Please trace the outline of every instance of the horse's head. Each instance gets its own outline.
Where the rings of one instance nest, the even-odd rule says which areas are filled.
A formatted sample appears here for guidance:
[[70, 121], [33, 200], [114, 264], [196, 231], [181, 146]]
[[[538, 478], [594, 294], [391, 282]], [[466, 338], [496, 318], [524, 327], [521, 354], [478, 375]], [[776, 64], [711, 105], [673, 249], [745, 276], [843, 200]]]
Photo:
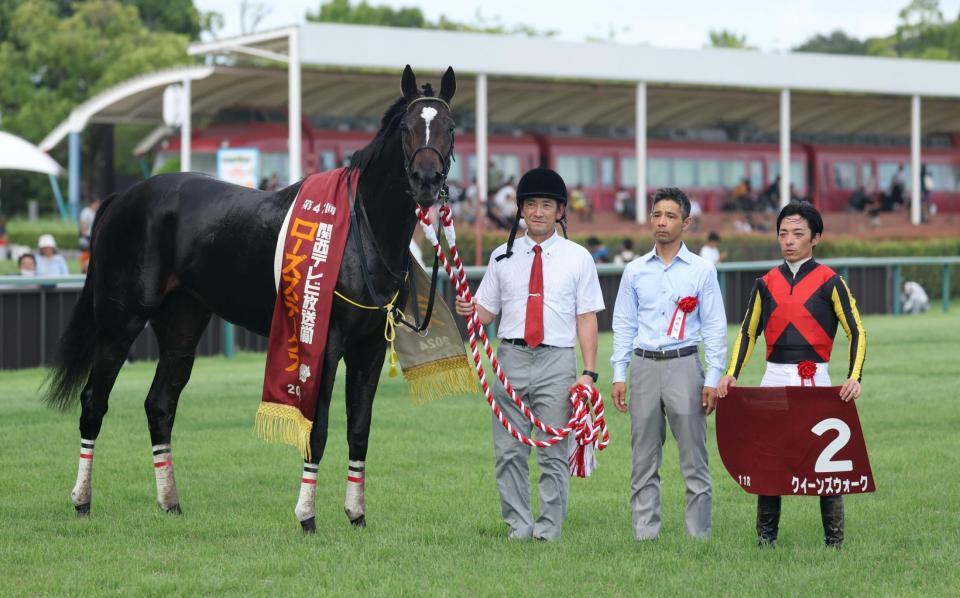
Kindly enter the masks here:
[[453, 69], [448, 67], [442, 78], [440, 92], [435, 97], [429, 84], [424, 85], [421, 92], [411, 67], [407, 65], [402, 75], [401, 88], [407, 107], [401, 122], [402, 147], [405, 160], [404, 165], [413, 197], [422, 207], [429, 207], [436, 200], [448, 174], [453, 154], [455, 125], [449, 103], [456, 91], [456, 81]]

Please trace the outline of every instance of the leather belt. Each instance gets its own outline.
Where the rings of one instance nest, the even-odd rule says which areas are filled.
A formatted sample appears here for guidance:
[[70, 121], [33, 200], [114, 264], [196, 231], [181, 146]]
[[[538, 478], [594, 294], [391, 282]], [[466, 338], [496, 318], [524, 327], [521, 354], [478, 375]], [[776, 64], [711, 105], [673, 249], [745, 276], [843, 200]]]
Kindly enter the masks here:
[[690, 355], [697, 353], [698, 349], [695, 345], [681, 348], [662, 351], [658, 351], [639, 349], [634, 349], [634, 354], [642, 358], [661, 360], [673, 359]]
[[[512, 339], [501, 339], [501, 342], [506, 343], [517, 346], [528, 347], [527, 342], [522, 338], [516, 338]], [[542, 343], [534, 348], [553, 348], [553, 346]]]

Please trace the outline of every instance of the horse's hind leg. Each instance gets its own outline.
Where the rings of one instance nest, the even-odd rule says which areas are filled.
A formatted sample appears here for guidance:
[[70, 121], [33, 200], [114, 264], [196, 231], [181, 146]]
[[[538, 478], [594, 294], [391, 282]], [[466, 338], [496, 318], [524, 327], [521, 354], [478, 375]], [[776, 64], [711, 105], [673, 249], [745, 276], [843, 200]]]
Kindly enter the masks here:
[[176, 292], [167, 296], [151, 320], [152, 327], [156, 335], [160, 349], [160, 356], [154, 379], [145, 403], [145, 407], [152, 444], [153, 458], [157, 489], [157, 502], [160, 508], [167, 513], [180, 514], [181, 510], [174, 473], [171, 443], [172, 430], [180, 394], [190, 377], [195, 357], [196, 347], [209, 322], [211, 314], [194, 299], [184, 293]]
[[81, 437], [80, 459], [76, 483], [70, 495], [78, 516], [83, 517], [89, 514], [92, 495], [92, 468], [95, 442], [99, 435], [104, 417], [108, 409], [108, 399], [119, 372], [126, 359], [130, 346], [144, 327], [145, 321], [143, 317], [118, 311], [105, 317], [98, 316], [98, 320], [95, 355], [90, 374], [80, 396], [81, 410], [79, 425]]
[[347, 435], [349, 450], [347, 480], [344, 507], [345, 513], [352, 524], [359, 527], [365, 527], [365, 462], [372, 415], [372, 406], [385, 356], [385, 344], [381, 337], [364, 342], [356, 342], [345, 355], [345, 362], [347, 367], [346, 378]]

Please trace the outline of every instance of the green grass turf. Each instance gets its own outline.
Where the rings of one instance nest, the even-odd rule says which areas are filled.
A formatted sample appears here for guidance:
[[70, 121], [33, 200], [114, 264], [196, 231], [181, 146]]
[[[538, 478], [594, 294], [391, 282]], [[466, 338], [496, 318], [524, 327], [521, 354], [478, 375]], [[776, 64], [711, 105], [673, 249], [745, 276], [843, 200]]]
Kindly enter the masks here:
[[[383, 377], [375, 409], [367, 466], [368, 528], [350, 527], [342, 511], [347, 456], [342, 385], [334, 395], [329, 441], [318, 479], [316, 536], [303, 537], [292, 512], [297, 497], [301, 466], [293, 447], [261, 443], [252, 433], [262, 377], [262, 355], [200, 359], [182, 399], [174, 439], [176, 472], [185, 516], [166, 516], [156, 508], [150, 444], [141, 404], [154, 371], [151, 363], [131, 363], [121, 372], [97, 447], [91, 518], [77, 521], [69, 497], [78, 465], [77, 413], [61, 414], [42, 407], [36, 397], [41, 370], [0, 373], [0, 595], [101, 594], [191, 595], [221, 593], [272, 595], [361, 594], [400, 595], [540, 593], [663, 594], [955, 594], [960, 583], [960, 501], [957, 497], [960, 439], [956, 431], [960, 311], [910, 317], [866, 317], [869, 342], [863, 396], [858, 403], [879, 492], [847, 497], [847, 540], [843, 551], [824, 550], [816, 499], [786, 498], [778, 550], [762, 551], [755, 548], [753, 497], [744, 493], [721, 467], [711, 424], [709, 444], [714, 485], [714, 534], [708, 542], [686, 538], [683, 526], [683, 489], [673, 439], [668, 435], [662, 470], [663, 528], [658, 542], [633, 542], [628, 503], [630, 461], [627, 417], [609, 409], [612, 441], [592, 479], [571, 481], [570, 509], [562, 540], [552, 545], [507, 540], [492, 472], [489, 408], [481, 398], [451, 398], [416, 408], [405, 398], [400, 380]], [[601, 340], [601, 389], [609, 390], [611, 337]], [[762, 343], [741, 383], [757, 384], [762, 362]], [[845, 372], [845, 342], [840, 335], [832, 372]]]

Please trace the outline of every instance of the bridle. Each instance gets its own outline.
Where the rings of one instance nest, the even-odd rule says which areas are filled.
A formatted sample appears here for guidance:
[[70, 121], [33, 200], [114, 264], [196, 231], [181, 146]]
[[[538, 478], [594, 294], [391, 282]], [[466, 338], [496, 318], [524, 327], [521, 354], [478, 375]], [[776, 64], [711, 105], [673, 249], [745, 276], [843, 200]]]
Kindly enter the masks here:
[[[404, 170], [409, 179], [410, 173], [410, 169], [416, 156], [422, 151], [427, 150], [434, 152], [440, 160], [443, 167], [442, 174], [443, 181], [442, 185], [446, 188], [446, 179], [448, 174], [453, 153], [453, 144], [452, 140], [449, 152], [445, 157], [435, 146], [428, 143], [421, 145], [408, 156], [406, 138], [407, 132], [406, 128], [401, 128], [402, 149], [404, 156]], [[432, 101], [437, 102], [446, 108], [449, 113], [452, 110], [447, 102], [440, 98], [432, 96], [422, 96], [410, 101], [405, 111], [405, 118], [413, 106], [419, 102], [423, 102]]]

